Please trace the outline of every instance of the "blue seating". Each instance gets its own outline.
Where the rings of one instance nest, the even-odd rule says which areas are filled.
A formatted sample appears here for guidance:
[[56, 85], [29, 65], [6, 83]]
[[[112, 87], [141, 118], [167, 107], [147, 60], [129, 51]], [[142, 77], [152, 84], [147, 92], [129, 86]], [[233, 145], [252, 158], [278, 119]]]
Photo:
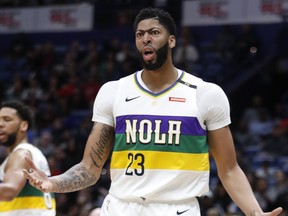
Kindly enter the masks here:
[[3, 83], [12, 82], [14, 75], [11, 71], [4, 70], [0, 70], [0, 82]]

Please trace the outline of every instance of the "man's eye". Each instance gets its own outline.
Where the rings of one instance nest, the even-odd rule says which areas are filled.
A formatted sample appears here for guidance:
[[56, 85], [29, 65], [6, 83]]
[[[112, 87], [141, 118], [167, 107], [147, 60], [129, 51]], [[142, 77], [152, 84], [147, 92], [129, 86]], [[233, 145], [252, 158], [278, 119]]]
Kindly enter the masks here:
[[159, 33], [159, 31], [152, 31], [152, 35], [158, 35]]
[[2, 119], [6, 122], [9, 122], [13, 120], [10, 118], [4, 118]]
[[143, 36], [143, 33], [136, 33], [136, 37], [138, 38]]

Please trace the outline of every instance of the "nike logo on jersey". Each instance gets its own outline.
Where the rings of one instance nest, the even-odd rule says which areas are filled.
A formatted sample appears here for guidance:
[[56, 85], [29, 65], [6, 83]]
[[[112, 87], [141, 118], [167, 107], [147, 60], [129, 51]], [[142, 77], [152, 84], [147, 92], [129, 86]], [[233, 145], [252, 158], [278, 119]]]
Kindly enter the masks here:
[[190, 210], [188, 209], [187, 209], [183, 211], [177, 211], [176, 214], [179, 215], [180, 215]]
[[125, 102], [127, 102], [131, 101], [140, 97], [141, 96], [135, 96], [137, 97], [129, 98], [127, 97], [125, 100]]

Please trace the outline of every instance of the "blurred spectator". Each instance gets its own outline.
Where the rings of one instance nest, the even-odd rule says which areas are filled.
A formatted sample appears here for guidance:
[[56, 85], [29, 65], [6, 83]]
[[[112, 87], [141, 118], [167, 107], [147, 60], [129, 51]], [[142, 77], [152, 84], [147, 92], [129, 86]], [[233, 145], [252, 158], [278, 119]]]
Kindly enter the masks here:
[[66, 82], [61, 86], [59, 88], [57, 92], [57, 93], [59, 97], [69, 99], [74, 93], [76, 88], [79, 80], [76, 74], [77, 73], [71, 72], [73, 73], [67, 74], [68, 78], [67, 77], [67, 82]]
[[52, 74], [52, 70], [53, 68], [56, 64], [58, 60], [57, 58], [58, 58], [54, 49], [54, 46], [52, 42], [47, 42], [42, 45], [41, 58], [42, 58], [41, 63], [38, 74], [39, 79], [43, 84], [46, 83], [47, 79], [49, 79]]
[[69, 98], [69, 104], [72, 108], [73, 109], [70, 109], [74, 111], [87, 109], [88, 105], [88, 102], [85, 97], [85, 93], [88, 93], [83, 91], [85, 90], [80, 85], [76, 85], [73, 91], [73, 93]]
[[220, 53], [223, 58], [223, 61], [230, 61], [233, 57], [234, 59], [234, 49], [235, 51], [236, 43], [237, 39], [236, 34], [231, 26], [227, 25], [224, 25], [221, 30], [219, 34], [216, 36], [213, 47], [214, 51], [216, 51]]
[[55, 167], [56, 168], [55, 171], [62, 173], [66, 171], [65, 166], [65, 161], [67, 156], [64, 151], [60, 146], [55, 146], [55, 151], [53, 152], [55, 152], [53, 156], [53, 158], [57, 164]]
[[71, 130], [67, 129], [66, 129], [63, 134], [62, 143], [61, 141], [60, 147], [62, 150], [63, 155], [64, 153], [64, 159], [62, 163], [62, 166], [64, 170], [66, 170], [74, 165], [80, 161], [82, 157], [80, 154], [84, 152], [79, 152], [76, 142], [75, 137]]
[[191, 73], [192, 64], [197, 62], [199, 59], [199, 53], [194, 40], [193, 35], [191, 35], [190, 28], [188, 27], [182, 27], [181, 32], [181, 39], [176, 47], [174, 53], [174, 57], [175, 65], [180, 68], [184, 68], [182, 69], [187, 71]]
[[43, 54], [43, 45], [41, 44], [37, 44], [35, 45], [34, 45], [33, 49], [29, 54], [28, 63], [30, 72], [31, 71], [33, 71], [35, 77], [39, 80], [41, 80], [41, 72], [43, 65], [44, 61]]
[[33, 46], [33, 44], [26, 34], [22, 32], [16, 34], [13, 40], [10, 45], [9, 52], [8, 50], [8, 55], [12, 58], [26, 58], [31, 51]]
[[254, 191], [255, 196], [260, 205], [264, 212], [265, 211], [270, 211], [272, 208], [272, 204], [273, 204], [269, 197], [268, 193], [270, 192], [268, 190], [269, 186], [268, 181], [264, 178], [260, 177], [257, 177], [255, 182]]
[[36, 140], [36, 146], [42, 151], [45, 156], [49, 157], [54, 155], [55, 149], [55, 144], [53, 143], [53, 139], [52, 135], [50, 131], [42, 131], [38, 140]]
[[54, 75], [50, 75], [52, 76], [49, 76], [48, 83], [47, 82], [45, 86], [43, 86], [44, 90], [44, 99], [46, 103], [50, 103], [54, 104], [57, 103], [58, 98], [58, 94], [59, 86], [60, 86], [58, 76]]
[[273, 166], [272, 163], [271, 159], [267, 158], [263, 158], [261, 161], [261, 164], [259, 165], [260, 166], [255, 168], [255, 173], [256, 177], [266, 179], [269, 185], [269, 181], [273, 181], [276, 173], [277, 173], [278, 169]]
[[260, 110], [265, 109], [263, 102], [263, 99], [261, 95], [257, 94], [253, 96], [252, 97], [252, 98], [249, 106], [244, 109], [242, 116], [242, 120], [244, 124], [248, 125], [252, 122], [259, 119], [259, 114]]
[[252, 97], [252, 99], [251, 104], [244, 110], [240, 121], [242, 125], [243, 128], [247, 127], [247, 131], [251, 138], [250, 142], [246, 143], [248, 144], [252, 142], [252, 144], [256, 145], [263, 144], [262, 142], [264, 137], [266, 138], [271, 135], [276, 122], [275, 121], [270, 115], [268, 108], [264, 106], [262, 96], [261, 96], [257, 94]]
[[201, 215], [204, 215], [209, 216], [207, 215], [214, 216], [212, 215], [219, 216], [223, 216], [225, 215], [225, 211], [223, 209], [214, 198], [213, 192], [211, 190], [204, 195], [198, 198], [199, 204], [201, 207]]
[[70, 46], [67, 53], [68, 53], [68, 55], [73, 59], [71, 60], [77, 64], [81, 62], [83, 58], [84, 52], [84, 48], [80, 43], [79, 41], [75, 40], [70, 44]]
[[83, 57], [81, 62], [80, 65], [81, 70], [86, 71], [88, 71], [90, 68], [97, 67], [98, 64], [99, 66], [100, 60], [100, 53], [101, 53], [100, 49], [94, 41], [90, 41], [92, 42], [89, 42], [88, 47], [86, 51], [86, 53], [83, 53]]
[[115, 53], [112, 51], [108, 51], [106, 55], [105, 60], [100, 64], [99, 71], [101, 82], [101, 84], [103, 84], [107, 82], [109, 80], [114, 80], [119, 79], [121, 75], [119, 69], [118, 71], [118, 66], [115, 57]]
[[72, 203], [71, 204], [71, 200], [69, 200], [70, 193], [64, 193], [62, 194], [57, 194], [56, 201], [57, 199], [57, 216], [67, 216], [67, 214], [69, 210]]
[[120, 69], [121, 76], [125, 76], [131, 74], [133, 71], [130, 70], [137, 70], [140, 64], [139, 65], [138, 59], [136, 53], [128, 42], [124, 42], [124, 43], [121, 48], [116, 54], [115, 58], [117, 62], [117, 65], [119, 65]]
[[[61, 168], [58, 160], [57, 162], [54, 156], [55, 155], [53, 155], [49, 157], [48, 158], [48, 163], [51, 168], [50, 167], [51, 171], [51, 176], [62, 174], [63, 172], [62, 168]], [[58, 208], [58, 205], [57, 206]]]
[[63, 134], [65, 130], [65, 126], [64, 119], [66, 119], [61, 116], [57, 116], [57, 118], [56, 116], [51, 124], [50, 128], [52, 135], [53, 133], [54, 138], [55, 139], [53, 139], [56, 146], [60, 146], [60, 144], [62, 141], [62, 134]]
[[97, 69], [93, 67], [88, 73], [83, 82], [82, 86], [84, 97], [88, 105], [88, 107], [91, 107], [98, 92], [101, 86], [98, 75], [98, 73]]
[[218, 181], [218, 183], [216, 187], [213, 191], [214, 197], [214, 199], [221, 209], [223, 209], [224, 212], [229, 212], [229, 205], [230, 205], [232, 201], [225, 189], [220, 181]]
[[224, 216], [224, 215], [220, 213], [218, 209], [214, 207], [210, 208], [207, 210], [206, 216]]
[[23, 93], [22, 91], [21, 99], [26, 102], [31, 102], [34, 100], [37, 102], [39, 102], [43, 100], [44, 99], [44, 95], [43, 90], [41, 86], [39, 86], [39, 82], [36, 78], [35, 76], [31, 75], [28, 80], [28, 86], [24, 88]]
[[276, 123], [274, 119], [272, 118], [271, 117], [268, 110], [266, 109], [260, 109], [258, 113], [258, 119], [255, 120], [250, 122], [250, 123], [248, 126], [249, 133], [252, 134], [257, 137], [264, 138], [271, 136]]
[[130, 47], [130, 44], [128, 42], [124, 42], [122, 46], [116, 53], [115, 58], [118, 63], [121, 64], [128, 60], [128, 59], [133, 58], [133, 59], [136, 58], [135, 51], [134, 53]]
[[271, 136], [266, 139], [265, 140], [263, 148], [263, 150], [272, 154], [276, 156], [287, 155], [288, 153], [288, 120], [286, 119], [277, 119], [279, 120], [275, 123]]
[[287, 190], [287, 186], [288, 182], [287, 175], [281, 170], [277, 170], [274, 175], [274, 178], [273, 178], [275, 181], [273, 185], [269, 187], [268, 191], [267, 195], [268, 193], [269, 200], [271, 200], [274, 204], [276, 201], [277, 197], [281, 196], [279, 195], [281, 194]]
[[94, 202], [92, 194], [92, 192], [91, 188], [87, 188], [83, 190], [82, 190], [77, 193], [76, 201], [76, 205], [79, 210], [78, 209], [79, 213], [78, 212], [77, 216], [87, 216], [92, 209], [94, 209]]
[[[37, 125], [39, 129], [39, 130], [44, 129], [49, 129], [50, 126], [53, 121], [58, 110], [56, 109], [54, 104], [46, 102], [47, 103], [41, 103], [38, 107], [37, 120], [38, 124]], [[45, 113], [45, 115], [42, 114]]]
[[253, 138], [253, 134], [250, 134], [248, 130], [248, 126], [249, 125], [245, 124], [244, 119], [243, 121], [242, 119], [235, 123], [237, 124], [233, 132], [233, 136], [235, 141], [235, 144], [243, 148], [244, 148], [251, 145], [255, 144], [255, 140]]
[[15, 76], [13, 80], [13, 81], [12, 85], [8, 87], [4, 95], [5, 99], [10, 100], [20, 100], [23, 92], [24, 90], [23, 82], [20, 77], [21, 76]]

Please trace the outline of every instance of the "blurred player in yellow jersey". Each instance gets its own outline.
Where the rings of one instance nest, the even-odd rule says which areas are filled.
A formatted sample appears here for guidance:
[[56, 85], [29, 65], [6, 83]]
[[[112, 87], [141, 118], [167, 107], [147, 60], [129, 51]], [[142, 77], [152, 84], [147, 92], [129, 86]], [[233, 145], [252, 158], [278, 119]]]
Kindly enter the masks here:
[[27, 157], [34, 161], [35, 165], [47, 175], [49, 176], [50, 172], [47, 161], [45, 157], [38, 148], [29, 143], [27, 136], [27, 132], [30, 127], [32, 127], [33, 119], [33, 114], [29, 108], [19, 101], [10, 101], [6, 102], [3, 102], [0, 108], [0, 144], [6, 147], [8, 151], [8, 155], [0, 167], [0, 216], [56, 216], [55, 205], [55, 199], [53, 193], [45, 193], [31, 186], [23, 174], [23, 169], [27, 169], [28, 165], [25, 159]]

